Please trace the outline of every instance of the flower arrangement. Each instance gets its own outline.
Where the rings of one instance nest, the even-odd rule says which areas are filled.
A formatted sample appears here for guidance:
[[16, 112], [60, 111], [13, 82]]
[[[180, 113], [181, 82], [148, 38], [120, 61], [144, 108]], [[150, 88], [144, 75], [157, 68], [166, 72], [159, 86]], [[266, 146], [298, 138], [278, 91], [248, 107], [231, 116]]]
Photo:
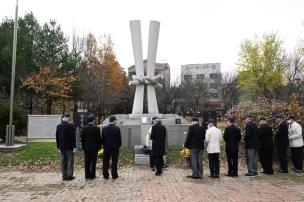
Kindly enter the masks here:
[[104, 153], [104, 149], [103, 148], [99, 150], [98, 153], [98, 157], [101, 158], [103, 157]]
[[180, 153], [183, 159], [184, 158], [190, 158], [190, 150], [186, 148], [183, 148], [180, 152]]

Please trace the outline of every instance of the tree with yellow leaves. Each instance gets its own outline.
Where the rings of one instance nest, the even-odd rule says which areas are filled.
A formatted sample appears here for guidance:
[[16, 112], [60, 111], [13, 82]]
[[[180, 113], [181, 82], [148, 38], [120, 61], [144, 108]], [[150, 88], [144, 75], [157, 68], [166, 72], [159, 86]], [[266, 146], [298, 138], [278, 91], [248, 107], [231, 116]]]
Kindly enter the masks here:
[[40, 68], [40, 70], [34, 73], [25, 79], [20, 87], [37, 95], [39, 101], [42, 106], [41, 112], [46, 111], [47, 114], [51, 114], [52, 109], [52, 105], [55, 100], [67, 100], [71, 98], [72, 85], [75, 78], [68, 75], [58, 75], [55, 70], [55, 69], [47, 66]]

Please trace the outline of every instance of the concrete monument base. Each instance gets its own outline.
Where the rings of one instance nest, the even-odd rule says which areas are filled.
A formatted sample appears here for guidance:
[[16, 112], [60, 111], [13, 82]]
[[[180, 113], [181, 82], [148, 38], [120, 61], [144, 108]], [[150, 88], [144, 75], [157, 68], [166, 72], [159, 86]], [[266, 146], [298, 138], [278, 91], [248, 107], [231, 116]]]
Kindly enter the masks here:
[[0, 145], [0, 152], [12, 152], [20, 150], [25, 148], [26, 146], [26, 144], [16, 144], [12, 146]]
[[[148, 114], [143, 114], [134, 116], [130, 115], [120, 114], [116, 115], [118, 124], [116, 125], [120, 128], [122, 136], [122, 146], [131, 149], [133, 149], [135, 145], [146, 145], [146, 137], [148, 130], [152, 127], [151, 120], [154, 115]], [[186, 137], [183, 133], [188, 130], [190, 123], [182, 117], [174, 114], [161, 114], [160, 116], [156, 116], [160, 119], [167, 130], [167, 134], [166, 143], [167, 147], [181, 147], [184, 143]], [[108, 125], [109, 121], [107, 118], [102, 125], [100, 125], [101, 130], [105, 125]]]

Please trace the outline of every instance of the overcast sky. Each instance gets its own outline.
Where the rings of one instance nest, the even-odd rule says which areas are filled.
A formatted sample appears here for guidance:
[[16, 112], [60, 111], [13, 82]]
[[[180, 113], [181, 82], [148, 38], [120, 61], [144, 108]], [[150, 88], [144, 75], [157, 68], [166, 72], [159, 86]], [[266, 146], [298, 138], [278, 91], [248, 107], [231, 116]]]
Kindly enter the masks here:
[[[149, 20], [156, 20], [161, 22], [157, 59], [158, 62], [168, 62], [171, 67], [171, 74], [175, 79], [180, 73], [180, 65], [184, 64], [221, 62], [222, 71], [231, 71], [235, 69], [238, 56], [240, 42], [245, 38], [252, 38], [256, 34], [260, 36], [266, 32], [277, 31], [284, 42], [284, 47], [288, 50], [292, 50], [299, 39], [304, 39], [304, 0], [106, 0], [19, 0], [19, 17], [31, 10], [41, 23], [54, 19], [61, 25], [64, 32], [70, 36], [75, 28], [80, 36], [92, 31], [97, 37], [105, 33], [110, 33], [114, 42], [115, 50], [118, 60], [123, 67], [128, 67], [134, 63], [129, 26], [129, 20], [138, 19], [142, 21], [142, 31], [144, 56], [147, 55]], [[14, 16], [15, 0], [0, 0], [0, 19]]]

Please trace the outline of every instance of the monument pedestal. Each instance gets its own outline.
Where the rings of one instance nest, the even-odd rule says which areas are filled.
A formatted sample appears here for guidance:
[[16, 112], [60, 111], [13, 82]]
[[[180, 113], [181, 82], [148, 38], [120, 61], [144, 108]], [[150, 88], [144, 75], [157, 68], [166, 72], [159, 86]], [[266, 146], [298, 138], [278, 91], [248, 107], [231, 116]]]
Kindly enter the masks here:
[[25, 148], [26, 146], [26, 144], [15, 144], [12, 146], [0, 145], [0, 152], [12, 152], [20, 150]]

